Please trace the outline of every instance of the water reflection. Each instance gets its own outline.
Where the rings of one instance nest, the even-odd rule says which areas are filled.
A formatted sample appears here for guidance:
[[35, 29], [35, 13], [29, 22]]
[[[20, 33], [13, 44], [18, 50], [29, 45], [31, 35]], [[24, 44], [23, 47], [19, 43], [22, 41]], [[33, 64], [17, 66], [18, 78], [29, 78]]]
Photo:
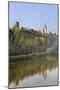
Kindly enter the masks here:
[[[54, 71], [55, 69], [56, 74], [58, 72], [56, 72], [57, 70], [56, 71], [57, 65], [57, 57], [56, 56], [52, 56], [48, 55], [50, 56], [38, 57], [34, 56], [29, 58], [25, 57], [27, 58], [21, 58], [18, 60], [13, 61], [15, 60], [9, 60], [12, 62], [9, 62], [9, 85], [11, 88], [11, 84], [13, 88], [15, 86], [16, 88], [16, 86], [20, 87], [35, 86], [35, 84], [34, 84], [36, 81], [34, 78], [34, 74], [35, 76], [35, 78], [37, 78], [37, 83], [38, 83], [39, 80], [38, 80], [40, 78], [40, 83], [36, 85], [39, 86], [40, 85], [41, 86], [42, 83], [44, 85], [42, 82], [41, 84], [42, 81], [45, 82], [47, 78], [49, 79], [47, 80], [51, 79], [49, 78], [54, 76], [52, 75], [49, 74], [53, 69]], [[31, 82], [35, 82], [30, 85], [29, 77], [32, 77], [30, 78]], [[25, 84], [22, 85], [22, 81], [24, 83], [25, 81]], [[29, 85], [24, 85], [28, 83], [29, 83]], [[47, 74], [51, 75], [50, 76], [50, 77], [47, 76], [49, 75]], [[56, 78], [55, 76], [56, 79], [57, 77], [55, 74]], [[38, 79], [37, 77], [38, 74], [38, 78], [39, 77]], [[13, 84], [14, 82], [14, 86]]]

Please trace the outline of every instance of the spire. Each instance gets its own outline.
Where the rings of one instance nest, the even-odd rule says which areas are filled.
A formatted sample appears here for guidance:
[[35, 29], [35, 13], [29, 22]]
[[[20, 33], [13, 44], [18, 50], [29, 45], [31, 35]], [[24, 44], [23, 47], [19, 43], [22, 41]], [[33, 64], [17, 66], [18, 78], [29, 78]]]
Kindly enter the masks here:
[[44, 28], [45, 29], [47, 30], [47, 25], [45, 23]]
[[47, 35], [47, 25], [45, 24], [43, 30], [45, 35], [46, 33]]

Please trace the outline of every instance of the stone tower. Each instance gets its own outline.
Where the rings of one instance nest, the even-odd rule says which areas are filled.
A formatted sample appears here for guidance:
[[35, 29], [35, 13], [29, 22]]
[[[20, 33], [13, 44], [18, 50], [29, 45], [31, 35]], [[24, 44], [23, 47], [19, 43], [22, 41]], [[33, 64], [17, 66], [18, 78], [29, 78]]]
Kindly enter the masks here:
[[44, 28], [44, 34], [47, 34], [47, 25], [45, 23], [43, 30]]
[[16, 22], [16, 24], [19, 28], [19, 22]]
[[19, 23], [20, 22], [15, 22], [13, 28], [12, 28], [14, 33], [18, 33], [16, 32], [20, 30]]

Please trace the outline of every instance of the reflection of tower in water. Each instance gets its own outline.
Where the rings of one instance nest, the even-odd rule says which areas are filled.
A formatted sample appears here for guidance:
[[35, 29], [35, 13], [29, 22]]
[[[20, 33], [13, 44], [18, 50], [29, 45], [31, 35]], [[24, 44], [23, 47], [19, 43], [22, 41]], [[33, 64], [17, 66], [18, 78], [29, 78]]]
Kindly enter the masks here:
[[47, 73], [47, 69], [46, 67], [43, 71], [43, 76], [46, 81]]
[[41, 70], [40, 75], [42, 75], [44, 80], [46, 80], [47, 76], [47, 68], [45, 68]]

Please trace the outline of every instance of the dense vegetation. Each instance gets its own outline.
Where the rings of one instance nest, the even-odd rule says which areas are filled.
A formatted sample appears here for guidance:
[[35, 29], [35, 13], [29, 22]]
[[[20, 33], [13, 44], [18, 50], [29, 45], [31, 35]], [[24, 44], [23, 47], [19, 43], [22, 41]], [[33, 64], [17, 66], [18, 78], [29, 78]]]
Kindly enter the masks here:
[[57, 35], [50, 33], [46, 35], [42, 34], [44, 35], [42, 35], [38, 33], [36, 32], [38, 31], [32, 30], [34, 29], [28, 30], [26, 28], [20, 27], [22, 28], [16, 27], [11, 28], [13, 29], [9, 29], [9, 55], [19, 55], [26, 54], [35, 53], [39, 52], [37, 53], [42, 52], [43, 52], [47, 50], [47, 48], [49, 48], [53, 46], [56, 48], [51, 52], [56, 53], [57, 53]]

